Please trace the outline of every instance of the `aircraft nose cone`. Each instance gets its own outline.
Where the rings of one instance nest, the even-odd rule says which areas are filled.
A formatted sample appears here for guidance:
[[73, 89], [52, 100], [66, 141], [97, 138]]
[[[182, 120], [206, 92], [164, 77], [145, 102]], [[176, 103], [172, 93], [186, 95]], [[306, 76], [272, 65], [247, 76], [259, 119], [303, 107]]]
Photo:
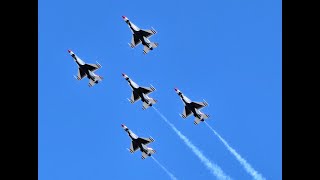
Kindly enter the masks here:
[[123, 126], [125, 125], [121, 124], [122, 127], [125, 127]]
[[173, 89], [176, 91], [178, 91], [178, 89], [176, 88]]
[[68, 50], [69, 54], [71, 51], [72, 50]]
[[123, 16], [121, 17], [124, 19], [127, 17]]
[[122, 75], [122, 76], [126, 76], [123, 72]]

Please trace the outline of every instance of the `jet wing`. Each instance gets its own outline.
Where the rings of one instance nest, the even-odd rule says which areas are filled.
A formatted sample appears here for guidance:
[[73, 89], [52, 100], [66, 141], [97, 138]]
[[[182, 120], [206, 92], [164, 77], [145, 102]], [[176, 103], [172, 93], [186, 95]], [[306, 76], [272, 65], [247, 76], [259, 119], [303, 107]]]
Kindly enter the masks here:
[[86, 64], [86, 68], [91, 71], [93, 72], [98, 69], [101, 68], [101, 65], [97, 64]]
[[136, 93], [133, 91], [131, 97], [129, 101], [131, 102], [129, 103], [134, 103], [140, 99], [140, 96]]
[[206, 102], [192, 102], [190, 103], [194, 108], [199, 109], [200, 109], [208, 105]]
[[139, 146], [134, 143], [133, 142], [132, 140], [130, 148], [130, 153], [133, 153], [139, 149]]
[[186, 118], [191, 115], [192, 111], [190, 110], [185, 106], [182, 114], [181, 113], [182, 118]]
[[133, 36], [130, 44], [129, 44], [131, 48], [133, 48], [141, 43], [141, 41], [137, 36], [133, 34]]
[[151, 87], [152, 88], [146, 87], [139, 87], [140, 91], [145, 94], [147, 95], [155, 90], [155, 89]]
[[142, 144], [147, 145], [151, 143], [152, 142], [154, 142], [154, 139], [152, 138], [147, 138], [139, 137], [138, 139]]
[[154, 29], [150, 30], [140, 30], [142, 35], [146, 37], [147, 38], [148, 38], [157, 33]]
[[87, 76], [85, 73], [86, 72], [83, 72], [79, 67], [78, 69], [78, 73], [76, 78], [79, 80], [80, 80]]

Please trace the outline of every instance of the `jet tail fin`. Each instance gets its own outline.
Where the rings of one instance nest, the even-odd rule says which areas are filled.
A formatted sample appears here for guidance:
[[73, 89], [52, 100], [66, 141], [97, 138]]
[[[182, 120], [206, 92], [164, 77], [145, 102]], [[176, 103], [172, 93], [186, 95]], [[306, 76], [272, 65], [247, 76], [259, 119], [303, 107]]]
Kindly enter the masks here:
[[90, 79], [88, 86], [91, 87], [97, 84], [101, 81], [102, 81], [103, 77], [98, 75], [93, 76], [95, 77], [95, 80]]
[[147, 152], [149, 153], [142, 152], [142, 156], [141, 157], [142, 159], [146, 159], [147, 157], [152, 155], [153, 154], [157, 152], [153, 149], [149, 147], [148, 149], [147, 147]]
[[144, 110], [148, 108], [154, 104], [158, 103], [157, 102], [157, 100], [152, 98], [148, 97], [149, 103], [146, 103], [144, 100], [142, 109]]
[[[144, 46], [143, 53], [146, 54], [151, 50], [148, 46]], [[154, 49], [154, 48], [158, 47], [159, 44], [155, 42], [152, 42], [150, 43], [152, 48]]]
[[145, 102], [143, 102], [143, 106], [142, 109], [144, 110], [149, 108], [152, 104], [149, 104]]
[[196, 125], [200, 123], [200, 122], [204, 122], [204, 120], [209, 118], [211, 116], [207, 114], [201, 114], [201, 118], [195, 117], [194, 124]]

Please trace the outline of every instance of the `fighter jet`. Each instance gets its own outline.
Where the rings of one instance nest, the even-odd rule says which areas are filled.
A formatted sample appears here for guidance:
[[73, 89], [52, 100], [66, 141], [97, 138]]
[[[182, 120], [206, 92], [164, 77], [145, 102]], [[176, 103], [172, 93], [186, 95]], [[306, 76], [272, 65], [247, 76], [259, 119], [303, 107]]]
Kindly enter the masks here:
[[158, 46], [158, 43], [152, 42], [150, 42], [150, 40], [148, 38], [157, 33], [152, 27], [152, 30], [143, 30], [139, 28], [130, 21], [127, 17], [123, 16], [122, 17], [126, 23], [127, 23], [133, 34], [133, 36], [130, 44], [128, 45], [132, 48], [133, 48], [141, 43], [144, 45], [143, 53], [146, 54], [151, 50], [152, 50]]
[[176, 93], [178, 94], [185, 105], [184, 109], [182, 114], [179, 115], [183, 118], [184, 118], [188, 117], [192, 112], [195, 117], [194, 124], [196, 125], [202, 121], [202, 123], [205, 119], [209, 118], [209, 115], [205, 114], [200, 111], [200, 109], [208, 105], [208, 104], [204, 99], [204, 102], [194, 102], [192, 101], [184, 95], [181, 91], [176, 88], [175, 89]]
[[130, 149], [127, 149], [131, 152], [129, 153], [133, 153], [137, 150], [138, 150], [139, 148], [142, 153], [142, 157], [140, 158], [144, 159], [150, 156], [156, 152], [156, 151], [149, 147], [146, 146], [155, 140], [151, 137], [149, 138], [145, 138], [139, 137], [126, 127], [125, 125], [121, 124], [122, 128], [127, 132], [132, 141], [131, 144]]
[[130, 99], [128, 99], [130, 103], [134, 103], [140, 99], [143, 103], [143, 105], [142, 109], [144, 110], [148, 108], [157, 102], [158, 101], [154, 99], [147, 96], [150, 93], [156, 90], [155, 89], [151, 84], [151, 87], [141, 87], [129, 78], [126, 74], [122, 73], [123, 77], [128, 81], [128, 83], [133, 91]]
[[95, 74], [95, 73], [93, 72], [102, 67], [101, 66], [97, 61], [97, 64], [88, 64], [86, 63], [77, 56], [76, 57], [75, 53], [70, 50], [68, 50], [69, 53], [77, 64], [79, 68], [78, 67], [78, 72], [77, 76], [73, 76], [78, 80], [80, 80], [86, 77], [89, 79], [89, 83], [88, 86], [91, 87], [97, 84], [101, 81], [102, 81], [103, 77]]

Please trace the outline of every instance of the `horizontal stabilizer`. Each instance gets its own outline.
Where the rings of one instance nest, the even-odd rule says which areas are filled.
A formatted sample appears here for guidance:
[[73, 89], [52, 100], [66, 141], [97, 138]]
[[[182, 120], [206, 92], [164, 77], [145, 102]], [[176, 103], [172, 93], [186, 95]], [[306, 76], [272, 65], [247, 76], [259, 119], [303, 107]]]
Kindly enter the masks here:
[[146, 54], [151, 50], [146, 46], [144, 46], [143, 53]]
[[142, 110], [143, 109], [144, 110], [148, 108], [154, 104], [158, 103], [157, 102], [157, 100], [149, 97], [147, 98], [149, 102], [149, 104], [144, 101], [143, 104]]
[[211, 116], [207, 114], [203, 114], [202, 113], [201, 118], [200, 120], [198, 117], [195, 117], [194, 124], [196, 125], [200, 123], [200, 122], [204, 122], [204, 120], [209, 118]]
[[151, 44], [153, 48], [154, 48], [158, 47], [159, 43], [153, 42]]
[[[144, 110], [149, 108], [151, 106], [145, 102], [143, 102], [143, 106], [142, 109]], [[152, 105], [152, 104], [151, 103], [151, 105]]]
[[141, 157], [143, 160], [147, 158], [149, 155], [144, 152], [142, 152], [142, 156]]
[[92, 87], [97, 84], [101, 81], [102, 81], [103, 77], [98, 75], [95, 75], [94, 78], [95, 80], [90, 79], [89, 82], [88, 86], [91, 87]]

